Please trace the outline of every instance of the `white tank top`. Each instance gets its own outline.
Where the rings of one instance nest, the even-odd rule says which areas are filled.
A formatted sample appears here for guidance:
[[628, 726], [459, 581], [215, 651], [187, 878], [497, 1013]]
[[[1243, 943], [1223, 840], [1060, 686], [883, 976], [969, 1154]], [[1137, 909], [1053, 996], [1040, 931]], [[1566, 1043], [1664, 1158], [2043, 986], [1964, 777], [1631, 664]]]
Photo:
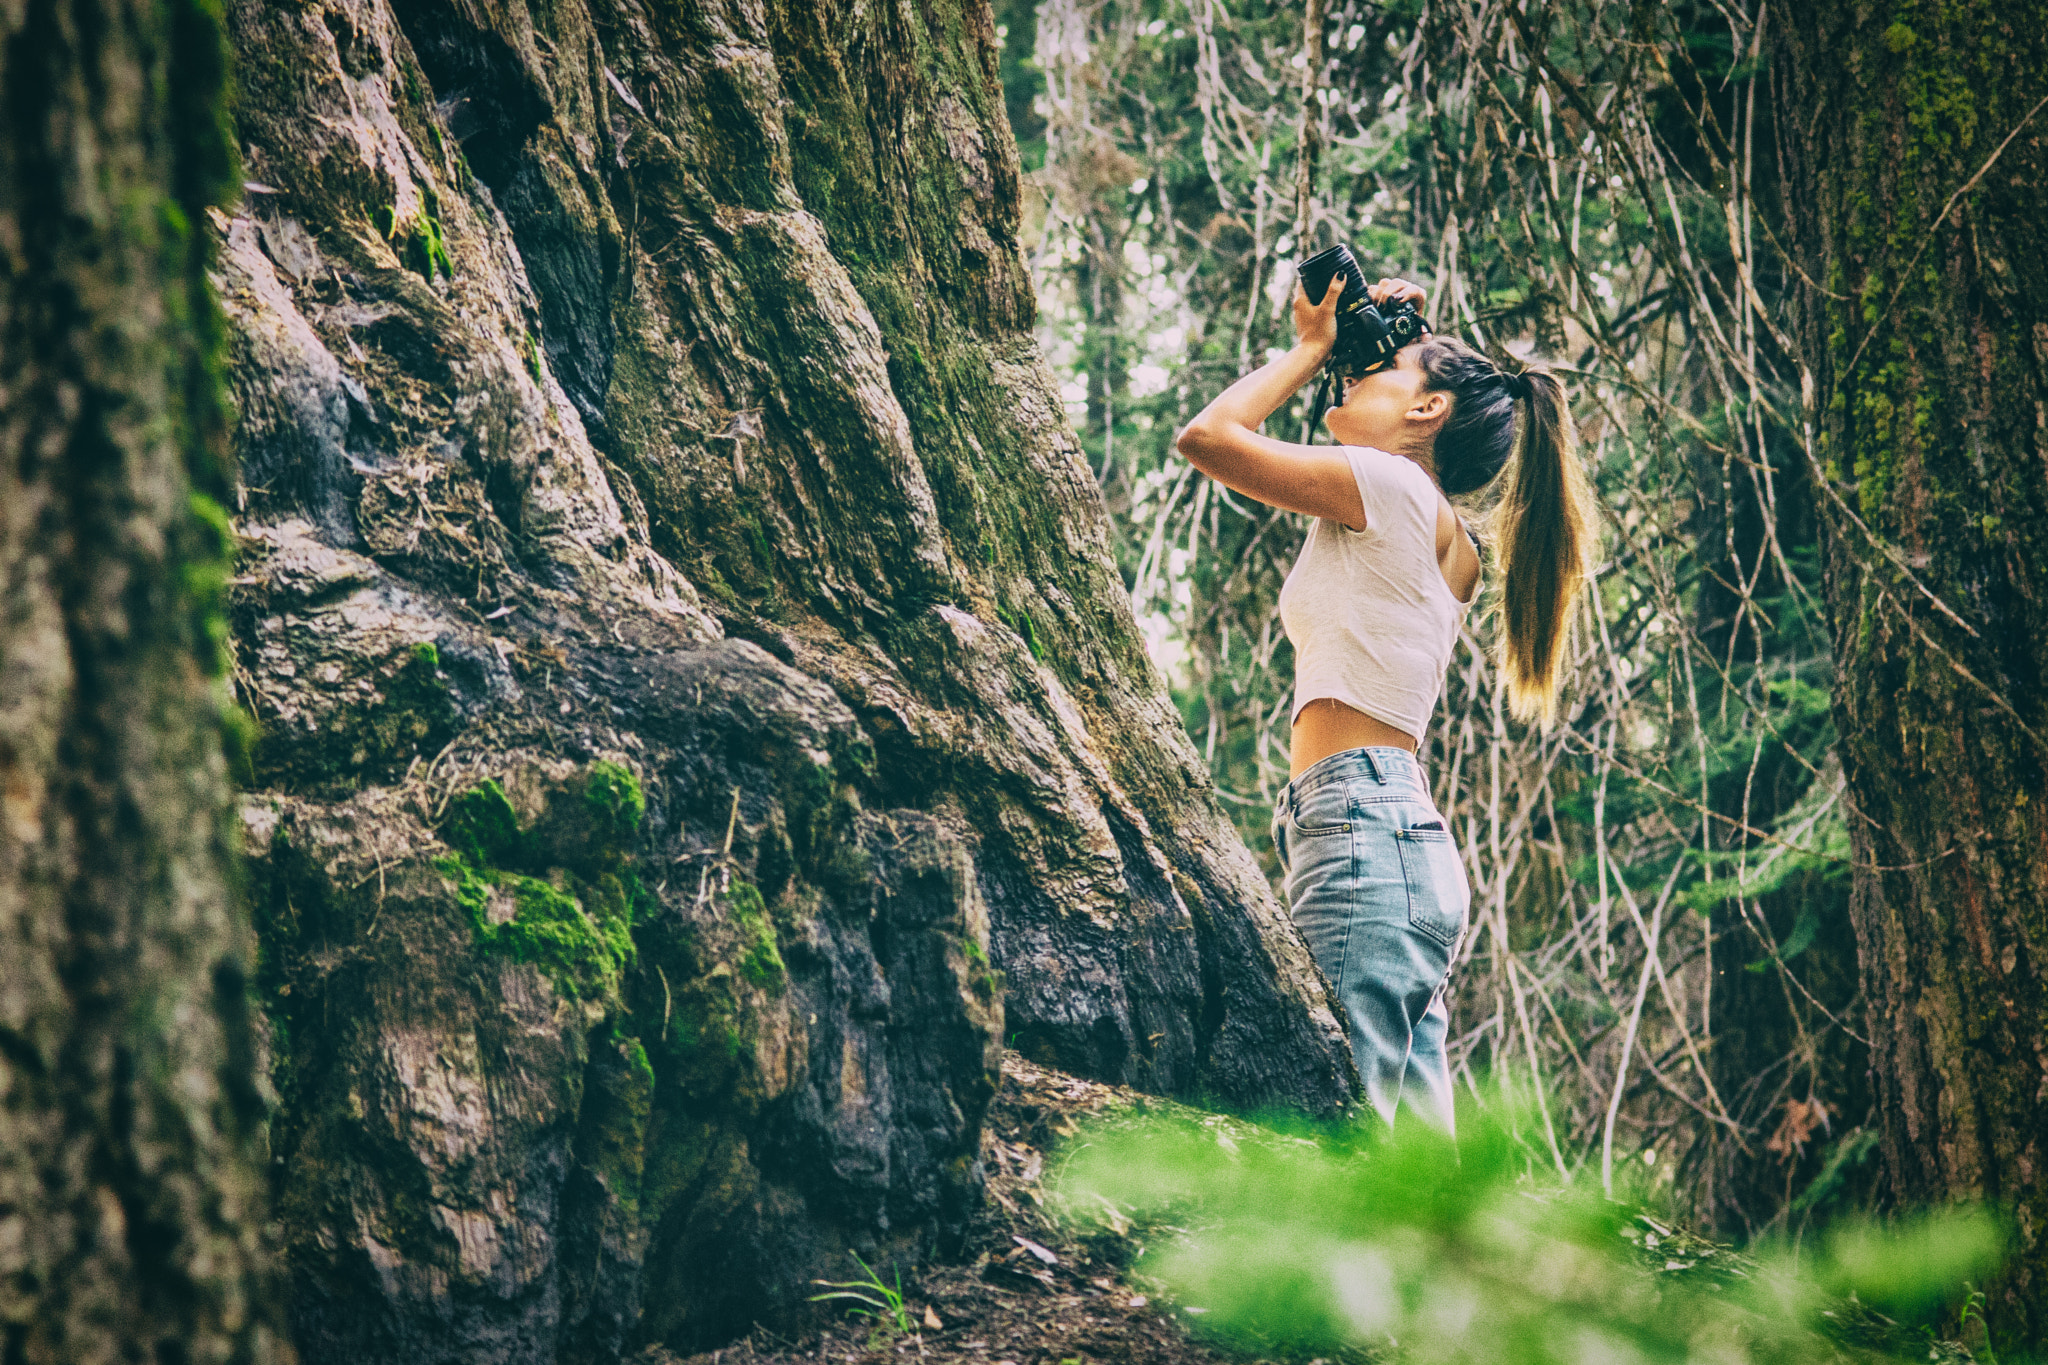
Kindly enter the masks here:
[[1436, 551], [1438, 493], [1430, 476], [1411, 460], [1368, 447], [1341, 447], [1356, 478], [1365, 514], [1365, 530], [1353, 532], [1337, 519], [1317, 518], [1278, 598], [1283, 627], [1295, 650], [1296, 685], [1293, 718], [1310, 702], [1331, 697], [1421, 740], [1433, 712], [1468, 603], [1460, 603], [1444, 579]]

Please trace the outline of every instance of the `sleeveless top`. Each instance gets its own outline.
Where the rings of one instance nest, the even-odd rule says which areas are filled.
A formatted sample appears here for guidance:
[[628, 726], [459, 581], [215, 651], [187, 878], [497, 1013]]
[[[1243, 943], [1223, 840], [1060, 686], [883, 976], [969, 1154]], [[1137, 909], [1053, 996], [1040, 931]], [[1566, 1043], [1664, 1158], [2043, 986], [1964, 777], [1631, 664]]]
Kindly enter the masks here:
[[1278, 597], [1282, 623], [1296, 653], [1294, 719], [1309, 702], [1331, 697], [1421, 740], [1433, 712], [1468, 603], [1460, 603], [1443, 577], [1436, 550], [1438, 494], [1431, 476], [1411, 460], [1372, 448], [1341, 446], [1358, 484], [1366, 520], [1364, 531], [1352, 531], [1340, 521], [1322, 517], [1312, 523], [1305, 544]]

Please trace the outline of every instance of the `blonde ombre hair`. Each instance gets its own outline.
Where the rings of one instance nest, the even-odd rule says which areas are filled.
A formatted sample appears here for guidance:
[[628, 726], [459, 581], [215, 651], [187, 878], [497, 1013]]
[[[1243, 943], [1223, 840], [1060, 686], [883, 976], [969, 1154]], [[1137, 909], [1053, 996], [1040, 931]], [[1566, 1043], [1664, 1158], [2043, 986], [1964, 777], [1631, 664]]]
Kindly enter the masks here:
[[1563, 384], [1549, 370], [1534, 366], [1512, 374], [1478, 351], [1452, 338], [1432, 336], [1419, 344], [1418, 360], [1428, 390], [1448, 393], [1452, 406], [1432, 445], [1437, 479], [1447, 497], [1481, 492], [1506, 471], [1505, 483], [1485, 519], [1500, 577], [1497, 663], [1506, 684], [1509, 707], [1517, 720], [1553, 721], [1576, 598], [1591, 574], [1597, 537], [1597, 507], [1578, 454], [1575, 428]]

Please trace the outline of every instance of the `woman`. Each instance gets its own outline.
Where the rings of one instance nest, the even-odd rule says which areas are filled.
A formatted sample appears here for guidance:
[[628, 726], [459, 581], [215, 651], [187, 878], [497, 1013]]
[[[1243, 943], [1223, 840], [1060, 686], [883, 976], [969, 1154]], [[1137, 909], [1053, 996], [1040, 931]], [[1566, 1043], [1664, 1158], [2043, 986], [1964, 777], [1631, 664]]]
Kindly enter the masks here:
[[[1339, 280], [1315, 306], [1297, 286], [1293, 308], [1298, 341], [1292, 351], [1232, 385], [1184, 430], [1177, 447], [1196, 468], [1243, 495], [1316, 518], [1280, 596], [1282, 620], [1297, 655], [1290, 772], [1273, 824], [1293, 918], [1347, 1014], [1353, 1050], [1369, 1102], [1390, 1124], [1401, 1102], [1447, 1133], [1454, 1123], [1443, 989], [1471, 901], [1462, 861], [1415, 758], [1465, 614], [1480, 587], [1481, 559], [1447, 497], [1478, 492], [1508, 471], [1491, 526], [1502, 578], [1499, 665], [1516, 716], [1548, 720], [1553, 711], [1570, 607], [1587, 574], [1595, 522], [1561, 383], [1540, 368], [1511, 373], [1453, 338], [1426, 336], [1371, 373], [1346, 377], [1343, 402], [1325, 420], [1339, 446], [1296, 446], [1258, 434], [1258, 426], [1322, 368], [1335, 340]], [[1367, 291], [1376, 304], [1424, 301], [1421, 288], [1385, 278]]]

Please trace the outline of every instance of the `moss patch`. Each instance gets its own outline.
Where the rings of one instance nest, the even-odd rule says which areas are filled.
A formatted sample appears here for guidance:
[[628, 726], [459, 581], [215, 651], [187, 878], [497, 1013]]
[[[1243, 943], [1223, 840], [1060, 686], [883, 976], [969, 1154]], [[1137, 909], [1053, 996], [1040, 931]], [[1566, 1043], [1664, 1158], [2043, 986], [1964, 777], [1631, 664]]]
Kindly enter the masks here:
[[451, 803], [442, 832], [444, 838], [472, 865], [479, 868], [508, 864], [514, 861], [520, 844], [520, 829], [517, 815], [501, 785], [494, 779], [487, 780], [458, 797]]
[[[591, 836], [554, 867], [533, 829], [522, 822], [503, 786], [491, 778], [452, 801], [441, 832], [455, 852], [436, 864], [455, 885], [456, 896], [470, 916], [475, 942], [487, 952], [538, 965], [565, 994], [582, 999], [618, 1001], [625, 972], [636, 956], [632, 928], [653, 900], [640, 883], [631, 849], [646, 808], [637, 779], [622, 765], [600, 761], [558, 801], [580, 792], [583, 819], [577, 825]], [[494, 920], [491, 908], [509, 894], [515, 908], [511, 918]]]
[[576, 1141], [577, 1160], [595, 1174], [628, 1217], [638, 1213], [656, 1078], [644, 1047], [638, 1037], [613, 1035], [595, 1040]]
[[764, 988], [779, 988], [786, 980], [786, 968], [779, 951], [779, 945], [762, 897], [756, 886], [744, 881], [734, 881], [728, 897], [728, 904], [735, 927], [740, 931], [742, 948], [739, 961], [741, 974], [753, 985]]
[[623, 766], [609, 761], [600, 760], [593, 764], [585, 786], [585, 804], [597, 829], [599, 840], [608, 846], [620, 847], [636, 835], [645, 815], [646, 806], [644, 794], [635, 776]]
[[372, 220], [380, 233], [392, 243], [404, 263], [431, 284], [437, 276], [452, 279], [453, 267], [444, 226], [430, 207], [405, 220], [398, 220], [391, 207], [380, 208]]

